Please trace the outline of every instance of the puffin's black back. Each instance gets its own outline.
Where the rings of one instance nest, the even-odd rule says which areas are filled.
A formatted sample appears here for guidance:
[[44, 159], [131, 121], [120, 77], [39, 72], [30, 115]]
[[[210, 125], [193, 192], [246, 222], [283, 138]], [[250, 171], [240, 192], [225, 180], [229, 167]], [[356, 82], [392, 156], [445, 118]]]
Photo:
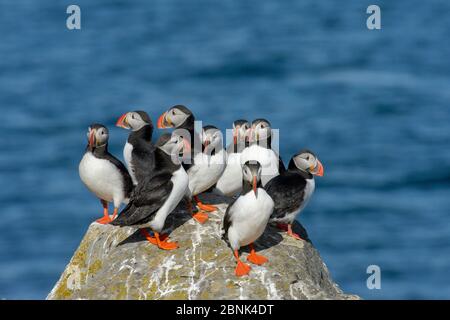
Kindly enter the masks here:
[[292, 170], [288, 170], [275, 177], [268, 182], [265, 187], [266, 191], [273, 200], [274, 202], [274, 210], [270, 218], [278, 218], [283, 216], [287, 213], [293, 212], [298, 209], [304, 200], [306, 183], [307, 184], [305, 176], [300, 173], [298, 169], [296, 171]]
[[146, 223], [152, 219], [154, 215], [166, 201], [172, 191], [173, 185], [171, 180], [173, 172], [179, 169], [180, 165], [173, 163], [170, 156], [157, 147], [154, 153], [155, 159], [155, 166], [153, 175], [146, 178], [136, 186], [128, 204], [122, 211], [118, 217], [110, 224], [121, 226], [125, 226], [138, 225]]
[[135, 177], [138, 183], [145, 180], [148, 176], [152, 174], [155, 165], [154, 154], [156, 148], [152, 141], [153, 126], [150, 124], [145, 126], [144, 126], [139, 130], [131, 132], [128, 138], [128, 142], [133, 145], [132, 156], [132, 163]]

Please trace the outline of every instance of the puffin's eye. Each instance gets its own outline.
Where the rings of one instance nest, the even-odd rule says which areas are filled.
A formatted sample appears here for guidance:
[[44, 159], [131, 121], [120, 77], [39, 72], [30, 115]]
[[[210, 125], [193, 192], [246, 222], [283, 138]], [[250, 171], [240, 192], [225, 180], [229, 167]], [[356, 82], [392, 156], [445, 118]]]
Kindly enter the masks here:
[[131, 114], [131, 118], [134, 119], [135, 119], [135, 118], [134, 114]]
[[171, 112], [174, 117], [175, 115], [175, 110], [173, 108], [172, 112]]

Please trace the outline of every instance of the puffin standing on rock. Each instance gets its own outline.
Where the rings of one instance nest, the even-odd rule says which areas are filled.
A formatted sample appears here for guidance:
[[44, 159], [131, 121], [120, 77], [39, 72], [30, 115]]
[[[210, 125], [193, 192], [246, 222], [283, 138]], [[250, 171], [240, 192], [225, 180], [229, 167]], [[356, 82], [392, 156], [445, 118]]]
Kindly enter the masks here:
[[118, 218], [111, 222], [112, 225], [121, 226], [134, 226], [141, 228], [150, 228], [155, 236], [151, 236], [145, 229], [140, 230], [149, 242], [157, 246], [161, 249], [168, 250], [176, 249], [178, 246], [177, 242], [168, 242], [168, 236], [161, 234], [167, 217], [176, 207], [183, 198], [188, 190], [188, 176], [183, 167], [179, 158], [179, 154], [182, 150], [189, 153], [190, 146], [188, 141], [175, 134], [164, 134], [158, 140], [154, 154], [155, 158], [155, 165], [153, 175], [139, 182], [134, 191], [127, 206], [122, 211]]
[[[194, 129], [195, 118], [192, 112], [186, 107], [182, 105], [175, 105], [161, 115], [158, 120], [157, 124], [158, 128], [173, 128], [185, 130], [187, 132], [181, 134], [189, 134], [190, 138], [191, 151], [189, 154], [183, 153], [183, 165], [189, 176], [190, 194], [187, 194], [188, 202], [188, 209], [192, 214], [194, 219], [203, 224], [208, 218], [207, 212], [216, 211], [217, 207], [211, 205], [203, 204], [198, 197], [198, 194], [207, 190], [217, 182], [218, 177], [214, 181], [209, 174], [207, 178], [203, 176], [208, 168], [200, 169], [205, 165], [197, 162], [204, 158], [203, 140], [201, 135]], [[192, 203], [190, 199], [193, 196], [197, 206], [201, 210], [193, 215], [192, 211]], [[204, 149], [212, 150], [212, 146]], [[214, 143], [214, 145], [218, 142], [215, 137]], [[223, 168], [226, 166], [223, 163]], [[220, 142], [222, 141], [220, 136]], [[195, 183], [190, 181], [196, 181]]]
[[285, 170], [284, 164], [278, 154], [272, 150], [272, 130], [269, 121], [265, 119], [257, 119], [252, 122], [252, 125], [247, 134], [248, 134], [250, 146], [243, 150], [241, 156], [241, 164], [250, 161], [257, 161], [261, 164], [262, 170], [261, 180], [263, 187], [274, 177]]
[[292, 157], [288, 166], [288, 170], [282, 173], [278, 176], [269, 181], [265, 188], [274, 201], [275, 207], [269, 222], [276, 222], [279, 228], [287, 231], [288, 235], [297, 239], [301, 239], [300, 236], [292, 231], [292, 224], [299, 213], [305, 208], [315, 189], [315, 184], [314, 175], [323, 176], [324, 171], [323, 166], [314, 153], [308, 150], [303, 150]]
[[241, 154], [247, 145], [247, 132], [250, 127], [248, 120], [237, 120], [233, 122], [233, 141], [227, 148], [227, 162], [225, 170], [217, 182], [213, 191], [214, 193], [225, 196], [233, 196], [241, 192], [242, 188], [242, 168], [240, 160]]
[[[85, 153], [79, 165], [79, 174], [82, 181], [90, 191], [96, 195], [100, 200], [104, 209], [103, 215], [105, 216], [95, 221], [102, 224], [106, 224], [112, 221], [117, 215], [118, 209], [121, 203], [127, 203], [133, 188], [133, 184], [130, 176], [124, 165], [116, 158], [108, 152], [108, 139], [109, 135], [108, 130], [104, 125], [98, 124], [92, 124], [88, 129], [88, 145]], [[108, 202], [113, 202], [114, 206], [114, 212], [111, 220], [108, 211]]]
[[243, 189], [241, 195], [232, 203], [228, 207], [225, 214], [223, 222], [223, 237], [228, 240], [230, 246], [234, 252], [234, 256], [237, 262], [235, 273], [238, 277], [248, 274], [250, 270], [250, 266], [241, 261], [239, 257], [239, 249], [244, 246], [250, 245], [251, 252], [246, 259], [250, 262], [259, 265], [261, 265], [268, 261], [266, 257], [256, 254], [253, 244], [263, 233], [269, 220], [269, 218], [274, 208], [274, 202], [262, 187], [261, 182], [262, 166], [257, 162], [247, 162], [242, 166], [243, 174]]
[[153, 125], [151, 120], [147, 113], [143, 111], [133, 111], [123, 114], [117, 121], [116, 126], [131, 130], [123, 151], [125, 161], [134, 185], [136, 185], [152, 172], [154, 165], [154, 155], [155, 147], [152, 141]]
[[[202, 137], [203, 151], [194, 155], [193, 164], [188, 170], [187, 172], [189, 176], [189, 188], [190, 194], [194, 197], [198, 204], [200, 202], [197, 195], [208, 190], [210, 188], [216, 183], [223, 173], [225, 169], [227, 161], [227, 155], [223, 147], [222, 132], [214, 126], [208, 125], [203, 127]], [[201, 223], [204, 223], [208, 218], [208, 212], [217, 210], [217, 207], [210, 205], [199, 204], [200, 211], [193, 215], [194, 218]]]

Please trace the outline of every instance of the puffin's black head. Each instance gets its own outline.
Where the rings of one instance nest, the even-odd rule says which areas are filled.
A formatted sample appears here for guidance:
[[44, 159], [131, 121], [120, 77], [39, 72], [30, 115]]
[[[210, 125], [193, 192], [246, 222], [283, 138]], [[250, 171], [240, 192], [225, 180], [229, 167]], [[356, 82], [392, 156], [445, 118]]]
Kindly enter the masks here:
[[235, 120], [233, 123], [233, 141], [235, 145], [239, 142], [245, 142], [245, 141], [247, 137], [247, 132], [250, 128], [250, 124], [247, 120], [239, 119], [240, 120]]
[[180, 153], [190, 153], [190, 144], [188, 140], [179, 135], [175, 132], [170, 133], [166, 133], [160, 136], [156, 143], [156, 147], [160, 149], [170, 156], [174, 159], [179, 157]]
[[206, 149], [206, 147], [210, 146], [209, 149], [213, 148], [214, 149], [215, 149], [222, 146], [223, 148], [222, 141], [222, 134], [220, 130], [216, 127], [211, 125], [207, 125], [202, 128], [202, 142]]
[[259, 162], [257, 161], [246, 161], [242, 167], [243, 173], [243, 182], [251, 185], [253, 190], [255, 194], [256, 197], [257, 195], [257, 189], [258, 187], [261, 183], [261, 178], [262, 168]]
[[269, 121], [265, 119], [261, 118], [253, 121], [248, 136], [249, 136], [249, 140], [250, 142], [254, 141], [258, 141], [267, 139], [272, 136], [271, 135], [271, 126]]
[[87, 134], [89, 147], [92, 149], [98, 147], [104, 146], [107, 145], [109, 136], [109, 132], [105, 125], [101, 125], [103, 124], [94, 123], [94, 124], [89, 125]]
[[119, 118], [116, 124], [116, 126], [121, 127], [126, 129], [130, 129], [133, 131], [137, 131], [141, 129], [143, 127], [147, 125], [153, 126], [152, 122], [150, 118], [146, 112], [142, 111], [132, 111], [124, 114]]
[[307, 149], [303, 149], [293, 156], [290, 161], [289, 166], [289, 170], [299, 170], [313, 174], [319, 176], [323, 176], [324, 172], [323, 166], [315, 154], [311, 151]]
[[157, 127], [160, 128], [178, 128], [183, 127], [187, 124], [194, 121], [194, 117], [192, 112], [188, 108], [183, 105], [175, 105], [165, 112], [158, 118]]

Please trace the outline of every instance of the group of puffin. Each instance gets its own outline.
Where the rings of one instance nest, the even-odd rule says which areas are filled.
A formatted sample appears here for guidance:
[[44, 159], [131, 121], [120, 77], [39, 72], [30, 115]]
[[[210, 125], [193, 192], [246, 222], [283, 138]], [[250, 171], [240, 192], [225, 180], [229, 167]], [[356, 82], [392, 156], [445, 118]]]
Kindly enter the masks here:
[[[314, 153], [304, 149], [292, 157], [286, 169], [279, 155], [271, 149], [272, 131], [269, 121], [260, 118], [253, 121], [239, 120], [234, 121], [232, 130], [233, 142], [224, 150], [221, 130], [211, 125], [195, 128], [195, 117], [189, 109], [182, 105], [175, 105], [162, 114], [157, 121], [157, 128], [175, 128], [171, 133], [162, 134], [155, 144], [152, 140], [153, 123], [145, 111], [133, 111], [123, 114], [118, 120], [116, 126], [131, 130], [122, 152], [127, 166], [108, 152], [109, 131], [105, 125], [95, 123], [89, 126], [87, 134], [88, 144], [84, 155], [79, 165], [79, 175], [86, 187], [99, 198], [103, 208], [103, 217], [97, 220], [98, 223], [119, 226], [133, 226], [140, 229], [147, 240], [161, 249], [168, 250], [176, 249], [178, 244], [169, 240], [167, 235], [161, 234], [167, 217], [184, 199], [189, 212], [196, 221], [202, 224], [208, 220], [208, 213], [217, 210], [216, 206], [200, 202], [198, 195], [206, 191], [234, 198], [224, 214], [222, 226], [223, 237], [232, 249], [237, 262], [235, 273], [239, 277], [249, 273], [251, 267], [239, 259], [239, 248], [250, 245], [249, 262], [260, 265], [268, 260], [255, 252], [253, 244], [263, 233], [268, 223], [274, 223], [290, 236], [300, 240], [300, 236], [293, 232], [291, 226], [298, 214], [303, 210], [315, 189], [314, 175], [323, 176], [323, 166]], [[109, 216], [108, 205], [111, 201], [114, 206], [113, 216]], [[121, 203], [127, 204], [118, 214]], [[196, 209], [192, 208], [195, 201]]]

